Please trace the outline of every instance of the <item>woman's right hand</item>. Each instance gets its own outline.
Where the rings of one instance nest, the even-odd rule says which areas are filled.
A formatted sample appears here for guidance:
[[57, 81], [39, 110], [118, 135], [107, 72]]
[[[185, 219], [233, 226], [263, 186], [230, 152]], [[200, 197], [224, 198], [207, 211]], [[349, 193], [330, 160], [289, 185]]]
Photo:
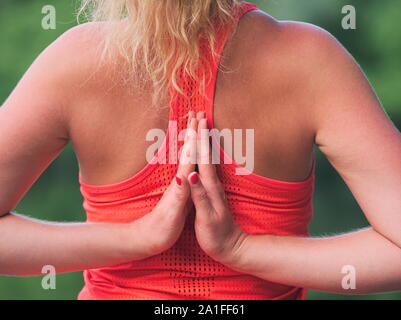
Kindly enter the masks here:
[[[174, 178], [162, 197], [152, 211], [134, 222], [121, 224], [109, 223], [58, 223], [44, 222], [11, 213], [0, 217], [0, 274], [16, 276], [41, 275], [43, 266], [48, 265], [54, 266], [57, 273], [72, 272], [81, 270], [101, 268], [144, 259], [162, 252], [173, 246], [180, 236], [184, 227], [186, 216], [192, 204], [187, 176], [194, 170], [196, 159], [196, 138], [197, 120], [192, 112], [192, 119], [187, 127], [194, 129], [187, 131], [187, 140], [184, 144], [176, 176], [180, 179]], [[0, 134], [0, 149], [8, 150], [1, 145], [6, 145], [11, 138], [6, 139]], [[0, 215], [9, 211], [7, 202], [2, 208], [0, 203]], [[192, 163], [188, 163], [186, 155], [194, 155]], [[2, 167], [0, 162], [0, 171], [7, 172], [7, 165]], [[0, 120], [4, 124], [7, 117], [2, 114]], [[0, 183], [6, 185], [7, 179]]]
[[[129, 224], [129, 231], [134, 238], [135, 239], [130, 241], [133, 245], [133, 255], [137, 260], [139, 255], [142, 259], [155, 255], [167, 250], [174, 245], [180, 236], [184, 227], [187, 214], [193, 206], [190, 194], [190, 187], [187, 178], [190, 173], [195, 170], [196, 154], [196, 133], [198, 124], [197, 117], [202, 117], [200, 112], [196, 117], [194, 112], [190, 111], [187, 128], [185, 139], [180, 158], [176, 177], [172, 181], [160, 200], [151, 212], [141, 218]], [[138, 243], [142, 243], [141, 252], [138, 252]]]

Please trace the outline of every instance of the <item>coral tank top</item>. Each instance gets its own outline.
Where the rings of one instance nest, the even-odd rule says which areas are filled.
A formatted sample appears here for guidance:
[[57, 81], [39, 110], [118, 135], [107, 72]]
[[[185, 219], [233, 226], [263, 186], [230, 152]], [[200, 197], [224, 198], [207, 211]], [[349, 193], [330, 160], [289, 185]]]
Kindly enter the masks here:
[[[182, 235], [173, 247], [162, 253], [140, 261], [134, 261], [114, 266], [84, 271], [85, 284], [77, 299], [136, 299], [140, 300], [153, 299], [220, 299], [224, 300], [245, 299], [262, 300], [275, 299], [305, 299], [305, 288], [291, 287], [263, 280], [250, 275], [239, 273], [213, 260], [204, 253], [197, 243], [194, 231], [194, 208], [188, 216]], [[308, 226], [313, 210], [312, 203], [315, 175], [315, 160], [309, 178], [300, 182], [288, 182], [267, 178], [253, 173], [238, 175], [235, 170], [242, 168], [218, 145], [222, 161], [217, 167], [217, 173], [224, 186], [227, 200], [235, 221], [248, 234], [270, 234], [296, 236], [308, 236]], [[127, 223], [141, 218], [153, 209], [176, 174], [178, 165], [172, 161], [163, 161], [163, 156], [183, 143], [171, 144], [174, 128], [169, 126], [162, 146], [151, 162], [131, 178], [116, 184], [96, 186], [85, 184], [79, 174], [81, 190], [84, 199], [83, 206], [87, 214], [87, 222]], [[202, 46], [206, 61], [213, 69], [206, 87], [206, 95], [193, 93], [198, 84], [194, 79], [180, 73], [179, 80], [187, 93], [192, 94], [191, 98], [185, 98], [176, 94], [171, 94], [169, 115], [171, 124], [173, 121], [179, 132], [186, 127], [186, 116], [189, 110], [206, 112], [209, 128], [213, 128], [213, 104], [216, 79], [221, 56], [226, 42], [241, 17], [249, 11], [258, 9], [255, 5], [243, 1], [234, 24], [227, 28], [219, 28], [217, 39], [217, 55], [212, 55], [206, 46]]]

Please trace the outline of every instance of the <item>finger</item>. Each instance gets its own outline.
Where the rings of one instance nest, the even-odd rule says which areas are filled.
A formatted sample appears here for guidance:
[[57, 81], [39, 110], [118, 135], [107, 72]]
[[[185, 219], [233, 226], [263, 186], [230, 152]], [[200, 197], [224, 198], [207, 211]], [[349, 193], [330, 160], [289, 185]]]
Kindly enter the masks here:
[[203, 182], [207, 183], [217, 178], [215, 167], [212, 163], [212, 153], [210, 144], [209, 139], [209, 131], [207, 125], [207, 121], [204, 117], [198, 121], [197, 136], [197, 147], [198, 165], [200, 174]]
[[190, 110], [187, 115], [188, 119], [187, 121], [186, 128], [188, 128], [190, 124], [191, 119], [194, 117], [195, 117], [195, 112], [191, 110]]
[[207, 193], [201, 181], [197, 172], [192, 172], [188, 177], [189, 182], [191, 191], [191, 197], [195, 207], [196, 211], [196, 218], [205, 221], [209, 221], [214, 215], [214, 209]]
[[205, 111], [199, 111], [196, 115], [196, 117], [198, 121], [198, 122], [202, 119], [206, 117], [206, 115]]
[[196, 132], [198, 124], [196, 119], [194, 115], [192, 115], [189, 121], [189, 125], [186, 129], [184, 143], [182, 147], [179, 161], [179, 165], [177, 171], [177, 175], [182, 179], [186, 179], [190, 172], [194, 171], [195, 167], [196, 159], [196, 150], [197, 146], [196, 139]]
[[217, 174], [216, 167], [212, 162], [212, 151], [210, 142], [209, 137], [209, 131], [207, 127], [207, 120], [202, 118], [199, 122], [198, 127], [197, 147], [198, 155], [198, 163], [200, 178], [204, 186], [207, 191], [212, 202], [217, 211], [220, 212], [224, 210], [227, 206], [225, 192], [223, 186], [220, 181]]

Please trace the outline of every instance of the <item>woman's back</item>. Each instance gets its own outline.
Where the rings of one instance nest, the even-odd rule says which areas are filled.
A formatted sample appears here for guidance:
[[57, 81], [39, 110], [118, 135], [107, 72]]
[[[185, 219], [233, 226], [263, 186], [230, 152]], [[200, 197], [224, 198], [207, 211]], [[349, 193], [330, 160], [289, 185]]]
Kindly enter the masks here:
[[[100, 45], [107, 38], [103, 27], [113, 23], [91, 23], [70, 30], [40, 55], [0, 109], [0, 224], [2, 239], [0, 273], [15, 275], [38, 275], [44, 265], [53, 265], [58, 272], [85, 270], [85, 286], [79, 295], [81, 299], [110, 298], [154, 299], [158, 298], [255, 299], [296, 299], [304, 297], [305, 287], [340, 293], [341, 266], [356, 266], [360, 280], [356, 293], [399, 288], [399, 247], [400, 134], [387, 116], [362, 72], [350, 55], [327, 33], [311, 25], [289, 22], [277, 22], [245, 2], [230, 0], [209, 0], [206, 8], [197, 2], [165, 1], [161, 2], [125, 1], [117, 8], [112, 1], [87, 0], [86, 5], [96, 4], [111, 17], [129, 10], [128, 17], [113, 34], [119, 41], [120, 29], [126, 40], [116, 44], [132, 48], [140, 44], [144, 59], [101, 58]], [[33, 183], [69, 142], [73, 143], [80, 166], [80, 182], [88, 223], [54, 224], [33, 220], [10, 213]], [[373, 228], [337, 237], [310, 239], [307, 228], [313, 212], [314, 169], [313, 144], [319, 147], [350, 188]], [[195, 129], [225, 129], [236, 137], [234, 129], [247, 129], [249, 135], [234, 139], [234, 157], [229, 144], [217, 149], [224, 160], [235, 159], [234, 163], [221, 162], [215, 166], [198, 162], [199, 175], [194, 164], [149, 162], [149, 150], [155, 150], [146, 138], [150, 130], [169, 128], [162, 150], [173, 151], [182, 146], [184, 141], [176, 142], [171, 122], [177, 121], [178, 131], [185, 130], [188, 111], [204, 111], [208, 121], [192, 119], [189, 127]], [[242, 6], [238, 17], [242, 17], [234, 37], [228, 40], [221, 63], [202, 45], [201, 52], [212, 72], [203, 96], [197, 90], [200, 80], [170, 66], [164, 58], [187, 71], [199, 71], [184, 68], [195, 61], [183, 59], [185, 45], [197, 59], [197, 37], [205, 27], [212, 36], [211, 21], [216, 16], [230, 18], [233, 4]], [[137, 91], [129, 80], [133, 71], [150, 70], [149, 80], [171, 80], [176, 74], [185, 96], [174, 94], [158, 101], [165, 109], [157, 110], [150, 107], [155, 98], [154, 81], [143, 80], [144, 91]], [[217, 52], [223, 51], [227, 28], [218, 31]], [[238, 174], [239, 164], [251, 169], [246, 176]], [[144, 42], [137, 23], [146, 29]], [[208, 145], [208, 139], [200, 138], [198, 146]], [[151, 65], [146, 57], [156, 57], [157, 64]], [[246, 151], [246, 163], [236, 156]], [[190, 138], [187, 145], [196, 150], [194, 141]], [[164, 160], [162, 152], [152, 159]], [[158, 77], [164, 69], [168, 78]], [[201, 161], [206, 151], [197, 153]], [[197, 211], [187, 207], [192, 201]]]
[[[286, 42], [291, 31], [291, 25], [282, 25], [263, 13], [252, 10], [242, 19], [235, 35], [228, 43], [224, 51], [224, 55], [217, 80], [214, 108], [214, 124], [217, 129], [242, 129], [245, 139], [245, 129], [254, 129], [255, 138], [254, 157], [254, 173], [275, 179], [289, 181], [300, 181], [309, 176], [312, 166], [314, 138], [311, 121], [311, 112], [307, 92], [302, 92], [302, 67], [290, 60], [295, 57], [293, 42]], [[121, 70], [113, 66], [104, 65], [92, 74], [84, 73], [82, 80], [83, 84], [75, 94], [77, 100], [70, 114], [70, 134], [79, 160], [83, 181], [89, 184], [101, 185], [115, 183], [130, 177], [146, 165], [146, 151], [152, 142], [146, 142], [146, 135], [149, 130], [157, 128], [165, 131], [168, 124], [168, 108], [156, 110], [150, 108], [151, 98], [150, 90], [139, 94], [125, 85], [118, 74]], [[95, 65], [98, 56], [96, 50], [88, 50], [93, 56], [84, 58]], [[88, 29], [96, 26], [86, 25]], [[84, 25], [81, 30], [86, 33]]]
[[[243, 129], [243, 146], [240, 151], [247, 151], [246, 167], [256, 165], [254, 172], [246, 176], [237, 176], [232, 165], [220, 164], [218, 171], [225, 188], [228, 201], [236, 221], [247, 232], [255, 234], [269, 233], [303, 236], [308, 234], [307, 226], [312, 214], [313, 173], [311, 168], [313, 159], [313, 137], [308, 130], [304, 108], [301, 101], [293, 100], [293, 89], [288, 93], [288, 75], [275, 76], [267, 71], [276, 65], [262, 51], [269, 50], [258, 39], [263, 36], [279, 32], [280, 26], [270, 18], [258, 12], [250, 12], [242, 18], [235, 35], [226, 45], [220, 68], [229, 72], [216, 72], [217, 61], [208, 60], [214, 73], [206, 88], [207, 96], [204, 100], [199, 94], [187, 101], [181, 98], [173, 97], [169, 108], [160, 111], [149, 109], [151, 94], [143, 94], [142, 99], [126, 87], [118, 85], [106, 93], [107, 98], [99, 99], [99, 87], [95, 95], [97, 104], [85, 101], [79, 111], [80, 116], [72, 117], [80, 122], [72, 130], [72, 138], [80, 163], [81, 189], [89, 222], [130, 222], [141, 218], [152, 210], [175, 175], [177, 165], [171, 164], [151, 165], [146, 162], [146, 132], [152, 128], [167, 129], [167, 120], [178, 120], [178, 131], [185, 129], [185, 115], [189, 110], [206, 112], [210, 128], [225, 129]], [[193, 226], [194, 211], [189, 216], [182, 235], [175, 245], [167, 251], [147, 259], [100, 270], [86, 270], [85, 275], [86, 285], [80, 294], [80, 299], [105, 298], [138, 298], [142, 299], [163, 298], [255, 299], [302, 298], [304, 290], [271, 283], [235, 272], [205, 255], [197, 244]], [[255, 137], [254, 149], [246, 146], [245, 129], [254, 129]], [[185, 77], [181, 80], [188, 95], [197, 82]], [[112, 82], [107, 78], [100, 81], [101, 86], [112, 87]], [[218, 47], [224, 47], [224, 34], [221, 30]], [[233, 155], [236, 151], [237, 142], [234, 138]], [[115, 288], [111, 291], [107, 288], [112, 282]], [[244, 12], [255, 8], [250, 6], [244, 8]]]

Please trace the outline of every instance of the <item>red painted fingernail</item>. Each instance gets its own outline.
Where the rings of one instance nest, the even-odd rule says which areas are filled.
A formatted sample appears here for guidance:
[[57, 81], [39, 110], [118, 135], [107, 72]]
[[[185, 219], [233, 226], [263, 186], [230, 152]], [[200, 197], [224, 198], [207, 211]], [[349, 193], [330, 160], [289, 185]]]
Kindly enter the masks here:
[[199, 179], [198, 177], [198, 173], [195, 172], [193, 173], [189, 176], [189, 181], [192, 183], [190, 184], [195, 184], [197, 183]]
[[177, 184], [180, 186], [182, 185], [182, 182], [181, 177], [180, 179], [177, 175], [175, 178]]

